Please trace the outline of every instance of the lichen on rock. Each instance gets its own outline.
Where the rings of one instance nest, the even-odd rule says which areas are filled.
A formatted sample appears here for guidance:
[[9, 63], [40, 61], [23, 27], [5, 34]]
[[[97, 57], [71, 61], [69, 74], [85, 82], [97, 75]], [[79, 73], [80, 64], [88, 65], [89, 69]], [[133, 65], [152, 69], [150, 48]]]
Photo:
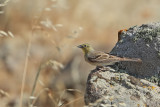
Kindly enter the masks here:
[[133, 76], [131, 76], [125, 73], [120, 73], [106, 70], [101, 70], [93, 69], [89, 75], [87, 82], [85, 97], [85, 102], [88, 107], [113, 107], [137, 107], [139, 104], [139, 107], [159, 107], [160, 105], [160, 88], [156, 85], [143, 79], [140, 79]]

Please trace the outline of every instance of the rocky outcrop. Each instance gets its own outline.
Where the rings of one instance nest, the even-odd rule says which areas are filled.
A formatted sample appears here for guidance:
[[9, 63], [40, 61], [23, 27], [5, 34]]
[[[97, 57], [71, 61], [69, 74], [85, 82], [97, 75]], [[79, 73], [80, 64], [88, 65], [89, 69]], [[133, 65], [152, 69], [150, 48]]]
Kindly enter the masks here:
[[160, 87], [157, 85], [160, 85], [160, 29], [160, 23], [153, 23], [149, 24], [145, 24], [141, 26], [136, 26], [132, 27], [125, 31], [122, 31], [119, 35], [119, 40], [116, 45], [110, 53], [111, 54], [122, 57], [135, 58], [140, 58], [142, 61], [142, 63], [130, 62], [121, 62], [112, 66], [109, 66], [105, 68], [97, 68], [91, 71], [91, 72], [88, 77], [85, 96], [85, 102], [87, 106], [92, 107], [160, 107]]

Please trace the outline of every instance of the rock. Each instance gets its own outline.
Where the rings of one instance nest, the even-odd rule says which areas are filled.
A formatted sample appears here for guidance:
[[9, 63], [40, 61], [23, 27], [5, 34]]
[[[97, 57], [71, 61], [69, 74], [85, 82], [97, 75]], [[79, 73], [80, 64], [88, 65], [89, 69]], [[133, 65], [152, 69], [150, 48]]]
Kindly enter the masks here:
[[160, 107], [160, 51], [160, 23], [153, 23], [149, 24], [144, 24], [141, 26], [136, 26], [132, 27], [127, 30], [122, 30], [119, 34], [119, 40], [116, 45], [112, 50], [110, 54], [122, 57], [135, 58], [140, 58], [142, 61], [142, 63], [132, 62], [119, 62], [117, 66], [117, 64], [110, 66], [105, 67], [107, 68], [97, 68], [91, 71], [91, 72], [88, 77], [85, 96], [85, 102], [88, 107]]
[[126, 31], [124, 31], [120, 34], [119, 43], [118, 41], [115, 47], [114, 47], [110, 53], [111, 54], [118, 56], [124, 57], [135, 58], [139, 58], [143, 60], [142, 64], [139, 64], [131, 62], [122, 62], [122, 66], [126, 67], [128, 72], [133, 75], [136, 76], [138, 76], [142, 78], [145, 77], [145, 78], [149, 77], [149, 78], [153, 76], [157, 77], [160, 72], [160, 23], [153, 23], [149, 24], [144, 24], [140, 26], [135, 26], [130, 28]]
[[87, 84], [87, 86], [85, 96], [85, 102], [88, 107], [160, 107], [160, 88], [156, 85], [143, 79], [136, 78], [125, 73], [121, 73], [105, 70], [101, 70], [95, 69], [93, 70], [92, 70], [88, 77]]

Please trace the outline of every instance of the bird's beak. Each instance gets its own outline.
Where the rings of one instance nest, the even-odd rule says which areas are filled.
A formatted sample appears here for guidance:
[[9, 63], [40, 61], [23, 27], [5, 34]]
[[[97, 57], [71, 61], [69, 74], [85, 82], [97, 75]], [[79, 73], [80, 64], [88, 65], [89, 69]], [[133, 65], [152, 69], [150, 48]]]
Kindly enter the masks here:
[[76, 47], [81, 48], [84, 46], [80, 45]]

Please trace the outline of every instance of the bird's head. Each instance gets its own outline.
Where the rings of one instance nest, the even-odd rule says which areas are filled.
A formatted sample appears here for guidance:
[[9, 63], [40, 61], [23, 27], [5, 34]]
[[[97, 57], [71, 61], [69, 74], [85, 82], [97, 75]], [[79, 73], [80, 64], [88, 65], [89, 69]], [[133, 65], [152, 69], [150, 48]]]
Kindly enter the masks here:
[[82, 49], [85, 54], [88, 54], [86, 53], [90, 52], [94, 50], [91, 45], [90, 45], [86, 43], [87, 44], [83, 44], [78, 46], [77, 47]]

